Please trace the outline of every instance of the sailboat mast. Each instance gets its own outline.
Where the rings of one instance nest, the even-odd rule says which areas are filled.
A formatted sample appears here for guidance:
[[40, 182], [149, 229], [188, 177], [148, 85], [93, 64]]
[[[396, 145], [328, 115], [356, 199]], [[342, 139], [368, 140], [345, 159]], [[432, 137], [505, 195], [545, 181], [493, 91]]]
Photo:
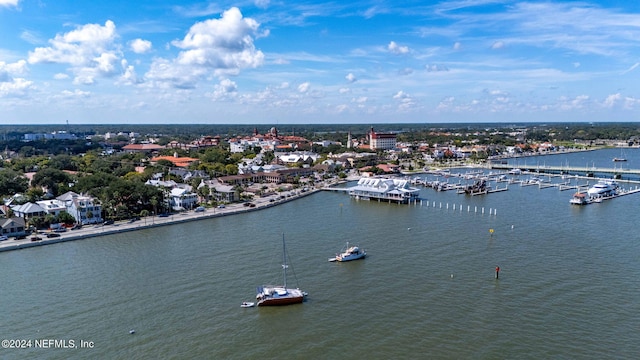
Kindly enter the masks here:
[[286, 290], [286, 271], [287, 267], [286, 260], [286, 247], [285, 243], [284, 234], [283, 235], [283, 276], [284, 282], [283, 286]]

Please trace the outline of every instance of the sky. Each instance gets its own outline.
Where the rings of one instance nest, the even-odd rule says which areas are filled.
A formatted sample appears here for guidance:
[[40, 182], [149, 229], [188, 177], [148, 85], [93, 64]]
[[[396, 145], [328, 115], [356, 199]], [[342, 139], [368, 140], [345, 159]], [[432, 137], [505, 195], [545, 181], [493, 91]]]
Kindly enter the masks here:
[[640, 120], [640, 2], [619, 0], [581, 1], [510, 1], [488, 0], [420, 1], [384, 0], [322, 1], [247, 0], [243, 1], [138, 0], [134, 1], [0, 0], [0, 124], [326, 124], [524, 122], [595, 122]]

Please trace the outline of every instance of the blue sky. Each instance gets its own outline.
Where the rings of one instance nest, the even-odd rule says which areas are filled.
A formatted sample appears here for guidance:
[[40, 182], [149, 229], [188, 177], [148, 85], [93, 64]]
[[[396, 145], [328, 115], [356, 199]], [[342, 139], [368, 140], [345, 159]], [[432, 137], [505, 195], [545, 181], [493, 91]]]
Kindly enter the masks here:
[[640, 7], [634, 0], [527, 2], [476, 0], [442, 1], [401, 1], [365, 0], [327, 2], [262, 0], [233, 1], [134, 1], [0, 0], [0, 121], [7, 124], [170, 123], [180, 124], [387, 123], [610, 121], [637, 121], [640, 117]]

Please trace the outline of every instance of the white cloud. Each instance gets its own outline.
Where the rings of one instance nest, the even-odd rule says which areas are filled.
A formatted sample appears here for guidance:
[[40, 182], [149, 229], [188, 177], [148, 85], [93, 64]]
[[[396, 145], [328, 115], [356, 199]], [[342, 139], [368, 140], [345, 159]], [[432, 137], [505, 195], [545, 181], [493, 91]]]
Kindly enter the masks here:
[[138, 54], [142, 54], [148, 52], [152, 47], [152, 43], [149, 41], [137, 38], [139, 39], [132, 40], [130, 44], [130, 47], [134, 52]]
[[22, 31], [20, 34], [20, 39], [21, 39], [31, 44], [40, 44], [44, 42], [37, 34], [29, 31]]
[[93, 59], [95, 64], [95, 69], [104, 74], [107, 75], [113, 74], [115, 70], [115, 66], [118, 60], [118, 58], [115, 54], [111, 53], [103, 53], [97, 57]]
[[364, 18], [369, 19], [379, 14], [382, 14], [389, 13], [389, 10], [376, 5], [368, 8], [362, 14]]
[[489, 95], [497, 97], [506, 96], [509, 94], [501, 90], [494, 90], [484, 89], [484, 92]]
[[634, 70], [639, 66], [640, 66], [640, 62], [636, 62], [636, 63], [632, 65], [629, 69], [625, 70], [622, 74], [626, 74]]
[[349, 109], [348, 105], [344, 104], [340, 104], [335, 107], [335, 111], [339, 113], [341, 113], [347, 111]]
[[208, 67], [225, 72], [237, 73], [242, 68], [250, 67], [254, 68], [260, 66], [264, 61], [264, 54], [255, 48], [252, 35], [256, 36], [259, 25], [256, 21], [250, 18], [244, 18], [238, 8], [233, 7], [223, 13], [221, 19], [210, 19], [193, 25], [183, 40], [172, 42], [174, 46], [185, 50], [178, 55], [177, 62], [182, 65], [195, 65]]
[[431, 65], [426, 65], [425, 67], [428, 72], [446, 72], [450, 70], [444, 65], [436, 64], [429, 64]]
[[0, 82], [0, 97], [11, 96], [22, 96], [26, 90], [32, 87], [33, 83], [32, 81], [29, 81], [23, 78], [16, 78], [9, 82]]
[[[107, 21], [104, 27], [94, 24], [89, 24], [63, 35], [58, 35], [53, 39], [49, 41], [51, 47], [38, 47], [34, 51], [29, 53], [28, 63], [67, 63], [78, 66], [89, 64], [94, 56], [104, 51], [105, 44], [111, 42], [115, 36], [115, 26], [112, 21]], [[96, 35], [95, 39], [90, 35]]]
[[412, 74], [414, 71], [413, 69], [409, 67], [406, 67], [399, 70], [398, 69], [398, 74], [402, 76], [404, 76]]
[[357, 81], [357, 80], [354, 74], [350, 73], [346, 75], [345, 78], [349, 83], [353, 83], [353, 82]]
[[501, 49], [505, 47], [505, 43], [502, 41], [497, 41], [492, 44], [491, 49], [492, 49], [496, 50]]
[[17, 7], [20, 0], [0, 0], [0, 6], [9, 7], [14, 6], [12, 7]]
[[263, 9], [268, 7], [270, 3], [270, 0], [255, 0], [254, 2], [256, 6]]
[[557, 107], [559, 110], [566, 111], [572, 111], [582, 109], [589, 105], [590, 97], [586, 95], [579, 95], [574, 98], [564, 97], [566, 96], [560, 97]]
[[149, 71], [145, 74], [145, 78], [156, 83], [160, 87], [171, 86], [182, 89], [194, 88], [200, 78], [204, 77], [207, 73], [206, 69], [195, 67], [180, 66], [168, 60], [159, 58], [154, 60], [150, 67]]
[[92, 85], [95, 83], [95, 79], [94, 75], [89, 72], [81, 72], [74, 78], [73, 83], [75, 85]]
[[64, 73], [56, 73], [53, 78], [56, 80], [65, 80], [69, 78], [69, 75]]
[[121, 62], [121, 67], [124, 71], [122, 75], [119, 78], [117, 82], [118, 84], [122, 84], [131, 85], [143, 83], [142, 79], [138, 78], [133, 65], [129, 65], [127, 61], [123, 59]]
[[[441, 100], [439, 104], [437, 105], [436, 109], [437, 111], [441, 111], [452, 110], [454, 107], [455, 97], [451, 96], [450, 96]], [[479, 103], [477, 100], [473, 100], [474, 105]]]
[[607, 108], [611, 108], [617, 105], [623, 98], [621, 94], [619, 93], [615, 93], [617, 94], [612, 94], [608, 96], [607, 97], [604, 101], [603, 106]]
[[310, 83], [308, 82], [307, 82], [300, 84], [298, 87], [298, 92], [303, 93], [304, 93], [308, 92], [310, 87]]
[[27, 72], [26, 61], [22, 60], [14, 63], [7, 63], [0, 61], [0, 97], [11, 96], [21, 96], [25, 94], [25, 91], [33, 86], [33, 82], [20, 77]]
[[194, 24], [182, 40], [176, 40], [171, 43], [182, 50], [174, 60], [155, 58], [144, 78], [160, 84], [161, 83], [179, 88], [194, 88], [199, 80], [211, 76], [238, 75], [243, 68], [255, 68], [262, 65], [264, 61], [264, 54], [255, 48], [253, 41], [258, 34], [259, 23], [250, 18], [244, 18], [238, 8], [233, 7], [223, 13], [219, 19], [210, 19]]
[[409, 97], [410, 96], [402, 91], [398, 91], [393, 97], [395, 99], [401, 99]]
[[47, 63], [67, 63], [73, 66], [71, 70], [76, 76], [73, 83], [80, 84], [94, 84], [96, 76], [109, 76], [113, 75], [120, 56], [119, 52], [113, 43], [117, 37], [115, 24], [109, 19], [104, 26], [96, 24], [88, 24], [62, 35], [58, 34], [55, 38], [49, 41], [51, 47], [39, 47], [29, 54], [28, 60], [30, 64]]
[[128, 65], [125, 69], [123, 74], [120, 76], [119, 83], [126, 84], [135, 84], [140, 82], [135, 71], [134, 66], [130, 65]]
[[213, 95], [212, 93], [212, 98], [215, 100], [221, 99], [232, 95], [237, 92], [237, 87], [236, 83], [228, 79], [224, 79], [219, 82], [219, 84], [215, 85]]
[[2, 79], [6, 77], [8, 79], [10, 75], [18, 75], [26, 73], [27, 70], [26, 61], [20, 60], [14, 63], [7, 63], [0, 61], [0, 81], [7, 81]]
[[397, 42], [391, 41], [387, 47], [389, 51], [390, 52], [394, 54], [405, 54], [409, 53], [409, 48], [406, 46], [401, 46], [396, 43]]

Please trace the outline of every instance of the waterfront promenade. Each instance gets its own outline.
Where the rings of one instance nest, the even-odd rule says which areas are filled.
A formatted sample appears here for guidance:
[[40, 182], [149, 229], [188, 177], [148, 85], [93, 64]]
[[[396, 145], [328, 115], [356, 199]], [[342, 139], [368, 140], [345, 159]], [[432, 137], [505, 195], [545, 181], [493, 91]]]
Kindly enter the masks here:
[[[61, 237], [47, 238], [48, 231], [40, 231], [36, 234], [32, 234], [21, 240], [8, 239], [0, 242], [0, 252], [22, 249], [65, 242], [111, 235], [119, 233], [139, 230], [187, 222], [257, 211], [279, 205], [314, 193], [321, 190], [322, 185], [315, 188], [311, 188], [307, 191], [303, 192], [299, 190], [285, 192], [281, 194], [265, 197], [257, 198], [251, 201], [256, 207], [246, 206], [242, 203], [230, 204], [222, 208], [208, 208], [203, 212], [188, 211], [172, 214], [166, 217], [151, 216], [132, 222], [128, 220], [118, 221], [111, 225], [85, 225], [80, 229], [57, 233]], [[31, 236], [38, 236], [43, 240], [32, 241]]]

